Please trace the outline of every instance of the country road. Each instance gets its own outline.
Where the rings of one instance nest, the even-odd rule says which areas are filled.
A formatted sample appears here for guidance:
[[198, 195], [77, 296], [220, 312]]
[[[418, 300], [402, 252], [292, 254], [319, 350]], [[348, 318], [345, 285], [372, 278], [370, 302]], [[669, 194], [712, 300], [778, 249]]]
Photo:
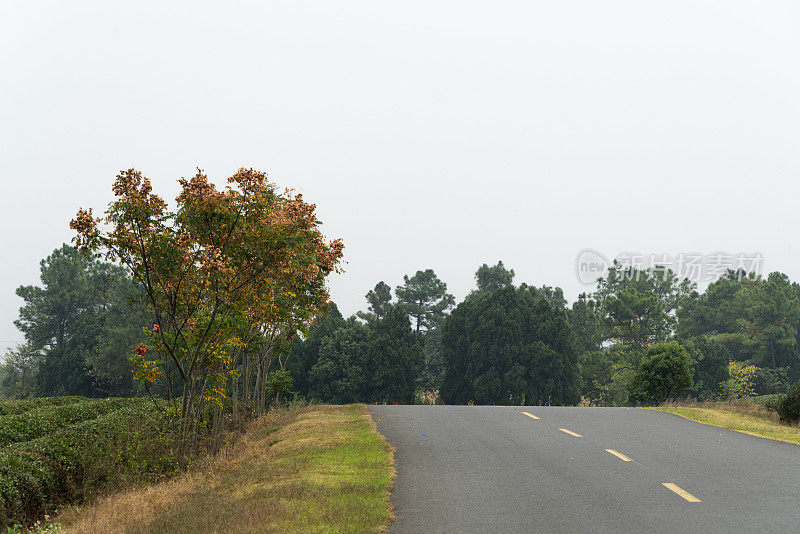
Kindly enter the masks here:
[[760, 438], [688, 421], [675, 415], [643, 409], [615, 408], [448, 406], [370, 406], [370, 410], [380, 432], [395, 446], [397, 475], [392, 500], [397, 518], [389, 530], [396, 533], [459, 532], [515, 533], [630, 532], [742, 532], [800, 532], [800, 446]]

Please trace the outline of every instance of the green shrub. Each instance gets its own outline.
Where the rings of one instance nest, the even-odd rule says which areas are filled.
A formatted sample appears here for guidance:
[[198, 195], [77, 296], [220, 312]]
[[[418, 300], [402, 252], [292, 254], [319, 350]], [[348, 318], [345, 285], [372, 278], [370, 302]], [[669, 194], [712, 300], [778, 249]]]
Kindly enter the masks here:
[[767, 395], [764, 395], [749, 397], [742, 399], [745, 404], [750, 405], [762, 406], [769, 410], [777, 412], [780, 402], [785, 398], [785, 394], [771, 394]]
[[784, 398], [780, 402], [778, 406], [778, 413], [782, 421], [791, 424], [797, 424], [800, 420], [800, 382], [796, 382], [789, 390]]
[[97, 491], [115, 489], [137, 482], [152, 481], [179, 468], [174, 448], [175, 438], [173, 420], [150, 403], [137, 399], [106, 415], [81, 422], [48, 435], [35, 439], [10, 445], [0, 450], [0, 521], [6, 525], [14, 523], [29, 524], [65, 503], [76, 502]]
[[755, 379], [755, 391], [757, 395], [781, 394], [786, 392], [790, 386], [790, 382], [788, 374], [789, 367], [782, 367], [780, 368], [757, 368]]
[[116, 410], [127, 404], [140, 402], [144, 399], [93, 399], [62, 405], [50, 405], [32, 409], [18, 414], [0, 417], [0, 448], [13, 443], [34, 439], [57, 431], [71, 425], [82, 421], [89, 420]]
[[775, 394], [771, 395], [764, 395], [763, 406], [769, 410], [777, 412], [779, 409], [781, 403], [782, 403], [786, 396], [785, 394]]
[[0, 399], [0, 416], [13, 415], [23, 413], [35, 409], [48, 406], [61, 406], [89, 400], [85, 397], [71, 396], [64, 396], [60, 397], [44, 397], [18, 400], [12, 399]]
[[664, 343], [658, 343], [651, 346], [641, 362], [638, 370], [629, 384], [628, 388], [631, 398], [646, 404], [659, 404], [665, 400], [671, 395], [690, 388], [693, 384], [693, 363], [686, 349], [676, 341]]

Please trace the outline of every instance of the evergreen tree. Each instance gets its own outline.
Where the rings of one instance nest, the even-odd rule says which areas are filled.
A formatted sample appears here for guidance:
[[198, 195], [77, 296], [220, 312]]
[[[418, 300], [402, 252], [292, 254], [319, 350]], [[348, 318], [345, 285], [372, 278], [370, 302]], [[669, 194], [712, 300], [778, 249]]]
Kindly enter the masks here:
[[68, 245], [64, 245], [41, 262], [41, 286], [21, 286], [16, 293], [25, 301], [15, 325], [25, 334], [28, 348], [40, 355], [36, 378], [36, 394], [43, 395], [126, 396], [134, 394], [129, 356], [142, 337], [142, 330], [148, 322], [141, 307], [137, 305], [142, 292], [121, 267], [89, 259]]
[[[739, 271], [730, 270], [721, 278], [708, 286], [703, 294], [694, 293], [684, 301], [677, 314], [678, 322], [676, 332], [678, 337], [685, 340], [694, 340], [702, 336], [706, 339], [698, 345], [704, 351], [703, 355], [715, 359], [715, 353], [721, 351], [730, 359], [771, 369], [787, 368], [790, 380], [800, 375], [800, 288], [783, 273], [773, 272], [765, 279]], [[698, 379], [698, 384], [714, 388], [707, 381]], [[699, 358], [700, 353], [694, 352], [692, 357]]]
[[707, 335], [701, 335], [680, 341], [692, 359], [695, 370], [693, 384], [689, 392], [691, 396], [699, 400], [715, 397], [722, 393], [722, 384], [729, 379], [729, 354], [715, 336]]
[[14, 349], [9, 349], [0, 365], [0, 397], [21, 399], [36, 395], [36, 379], [42, 356], [39, 352], [33, 350], [27, 345], [19, 345]]
[[375, 386], [375, 373], [370, 359], [371, 355], [372, 335], [370, 328], [355, 321], [348, 321], [334, 331], [321, 336], [319, 340], [319, 356], [310, 369], [308, 375], [310, 395], [321, 402], [340, 404], [358, 402], [373, 402]]
[[672, 334], [676, 321], [675, 317], [676, 311], [691, 294], [695, 286], [687, 279], [680, 280], [669, 268], [657, 267], [644, 270], [623, 266], [616, 262], [608, 269], [607, 276], [598, 280], [598, 289], [594, 296], [599, 303], [603, 320], [604, 338], [622, 346], [628, 359], [627, 365], [636, 369], [642, 356], [651, 344], [667, 340]]
[[682, 301], [677, 311], [677, 324], [676, 335], [684, 339], [706, 334], [710, 335], [730, 333], [735, 333], [741, 331], [740, 319], [744, 316], [744, 307], [743, 294], [739, 292], [747, 284], [754, 280], [743, 276], [743, 274], [730, 270], [717, 281], [710, 283], [705, 292], [700, 294], [695, 291]]
[[580, 353], [578, 359], [581, 378], [581, 396], [586, 400], [592, 404], [603, 404], [608, 401], [611, 394], [611, 383], [613, 379], [613, 363], [610, 357], [603, 351], [597, 350]]
[[290, 373], [295, 391], [303, 395], [308, 395], [312, 392], [309, 377], [309, 373], [320, 357], [320, 351], [323, 340], [330, 336], [337, 330], [345, 326], [345, 322], [336, 304], [330, 301], [324, 314], [317, 318], [311, 328], [308, 337], [304, 340], [297, 338], [293, 340], [285, 368]]
[[438, 327], [427, 332], [424, 337], [424, 347], [425, 363], [424, 368], [418, 380], [418, 385], [424, 392], [433, 392], [439, 390], [444, 374], [444, 366], [441, 341], [442, 328]]
[[342, 403], [360, 402], [379, 403], [413, 403], [417, 379], [422, 369], [424, 358], [421, 341], [411, 329], [407, 313], [396, 307], [391, 307], [382, 320], [365, 325], [358, 322], [353, 318], [348, 319], [342, 326], [320, 338], [319, 357], [310, 369], [308, 376], [311, 397], [323, 402]]
[[471, 401], [477, 404], [576, 404], [580, 397], [580, 381], [571, 331], [564, 311], [553, 308], [541, 291], [523, 284], [518, 288], [510, 287], [480, 292], [458, 305], [446, 321], [442, 335], [445, 374], [440, 393], [446, 403], [465, 404]]
[[490, 291], [512, 286], [515, 274], [513, 269], [510, 270], [506, 269], [502, 261], [498, 261], [498, 265], [490, 266], [485, 263], [479, 267], [475, 274], [475, 278], [478, 286], [478, 291]]
[[745, 310], [746, 326], [747, 333], [761, 340], [761, 350], [759, 351], [757, 365], [773, 368], [800, 365], [798, 354], [798, 324], [800, 320], [800, 301], [797, 290], [784, 273], [772, 272], [767, 279], [754, 284], [748, 284], [741, 290], [756, 293]]
[[586, 293], [582, 293], [572, 305], [567, 314], [574, 336], [575, 347], [579, 354], [600, 350], [602, 345], [602, 320], [597, 302], [588, 297]]
[[423, 368], [424, 362], [423, 346], [420, 339], [412, 331], [408, 315], [400, 308], [395, 306], [388, 311], [384, 319], [375, 324], [371, 346], [371, 355], [375, 371], [375, 382], [374, 399], [378, 402], [409, 404], [413, 403], [417, 379]]
[[374, 289], [369, 291], [365, 296], [368, 303], [368, 312], [358, 312], [357, 316], [365, 321], [370, 322], [384, 318], [386, 314], [391, 307], [391, 299], [392, 301], [391, 289], [385, 282], [381, 281], [377, 283]]
[[417, 333], [431, 329], [442, 322], [448, 310], [454, 306], [455, 302], [453, 295], [447, 293], [447, 285], [438, 278], [431, 268], [424, 271], [419, 271], [412, 277], [404, 276], [404, 285], [396, 287], [396, 294], [401, 307], [414, 321], [414, 326]]
[[552, 287], [547, 285], [543, 285], [540, 290], [554, 309], [561, 310], [566, 309], [567, 301], [563, 294], [563, 290], [559, 287]]

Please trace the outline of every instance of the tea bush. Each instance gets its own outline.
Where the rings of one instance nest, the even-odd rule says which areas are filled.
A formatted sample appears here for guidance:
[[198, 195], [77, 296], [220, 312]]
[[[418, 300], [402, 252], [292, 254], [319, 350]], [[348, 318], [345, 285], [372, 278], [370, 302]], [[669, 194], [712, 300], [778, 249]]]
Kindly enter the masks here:
[[0, 416], [20, 414], [33, 409], [49, 406], [60, 406], [89, 400], [85, 397], [73, 396], [63, 396], [61, 397], [44, 397], [18, 400], [8, 399], [0, 399]]
[[52, 433], [63, 428], [79, 422], [92, 419], [119, 409], [127, 403], [136, 402], [129, 399], [97, 399], [93, 400], [84, 400], [63, 405], [50, 405], [32, 409], [12, 415], [0, 417], [0, 448], [13, 443], [29, 440]]
[[128, 399], [117, 409], [104, 415], [77, 423], [39, 438], [15, 443], [0, 449], [0, 524], [30, 524], [65, 503], [77, 502], [98, 491], [116, 489], [134, 483], [154, 480], [167, 473], [174, 472], [179, 467], [174, 447], [175, 439], [173, 419], [147, 399]]

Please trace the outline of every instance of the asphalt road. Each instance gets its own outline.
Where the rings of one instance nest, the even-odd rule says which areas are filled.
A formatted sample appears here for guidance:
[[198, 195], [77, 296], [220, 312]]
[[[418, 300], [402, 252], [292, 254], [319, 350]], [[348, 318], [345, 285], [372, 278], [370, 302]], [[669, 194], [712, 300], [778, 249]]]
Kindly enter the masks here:
[[397, 477], [392, 497], [396, 518], [389, 531], [397, 533], [459, 532], [513, 533], [633, 532], [738, 532], [781, 533], [800, 532], [800, 447], [692, 422], [671, 414], [642, 409], [612, 408], [440, 406], [374, 406], [369, 407], [379, 430], [396, 448]]

